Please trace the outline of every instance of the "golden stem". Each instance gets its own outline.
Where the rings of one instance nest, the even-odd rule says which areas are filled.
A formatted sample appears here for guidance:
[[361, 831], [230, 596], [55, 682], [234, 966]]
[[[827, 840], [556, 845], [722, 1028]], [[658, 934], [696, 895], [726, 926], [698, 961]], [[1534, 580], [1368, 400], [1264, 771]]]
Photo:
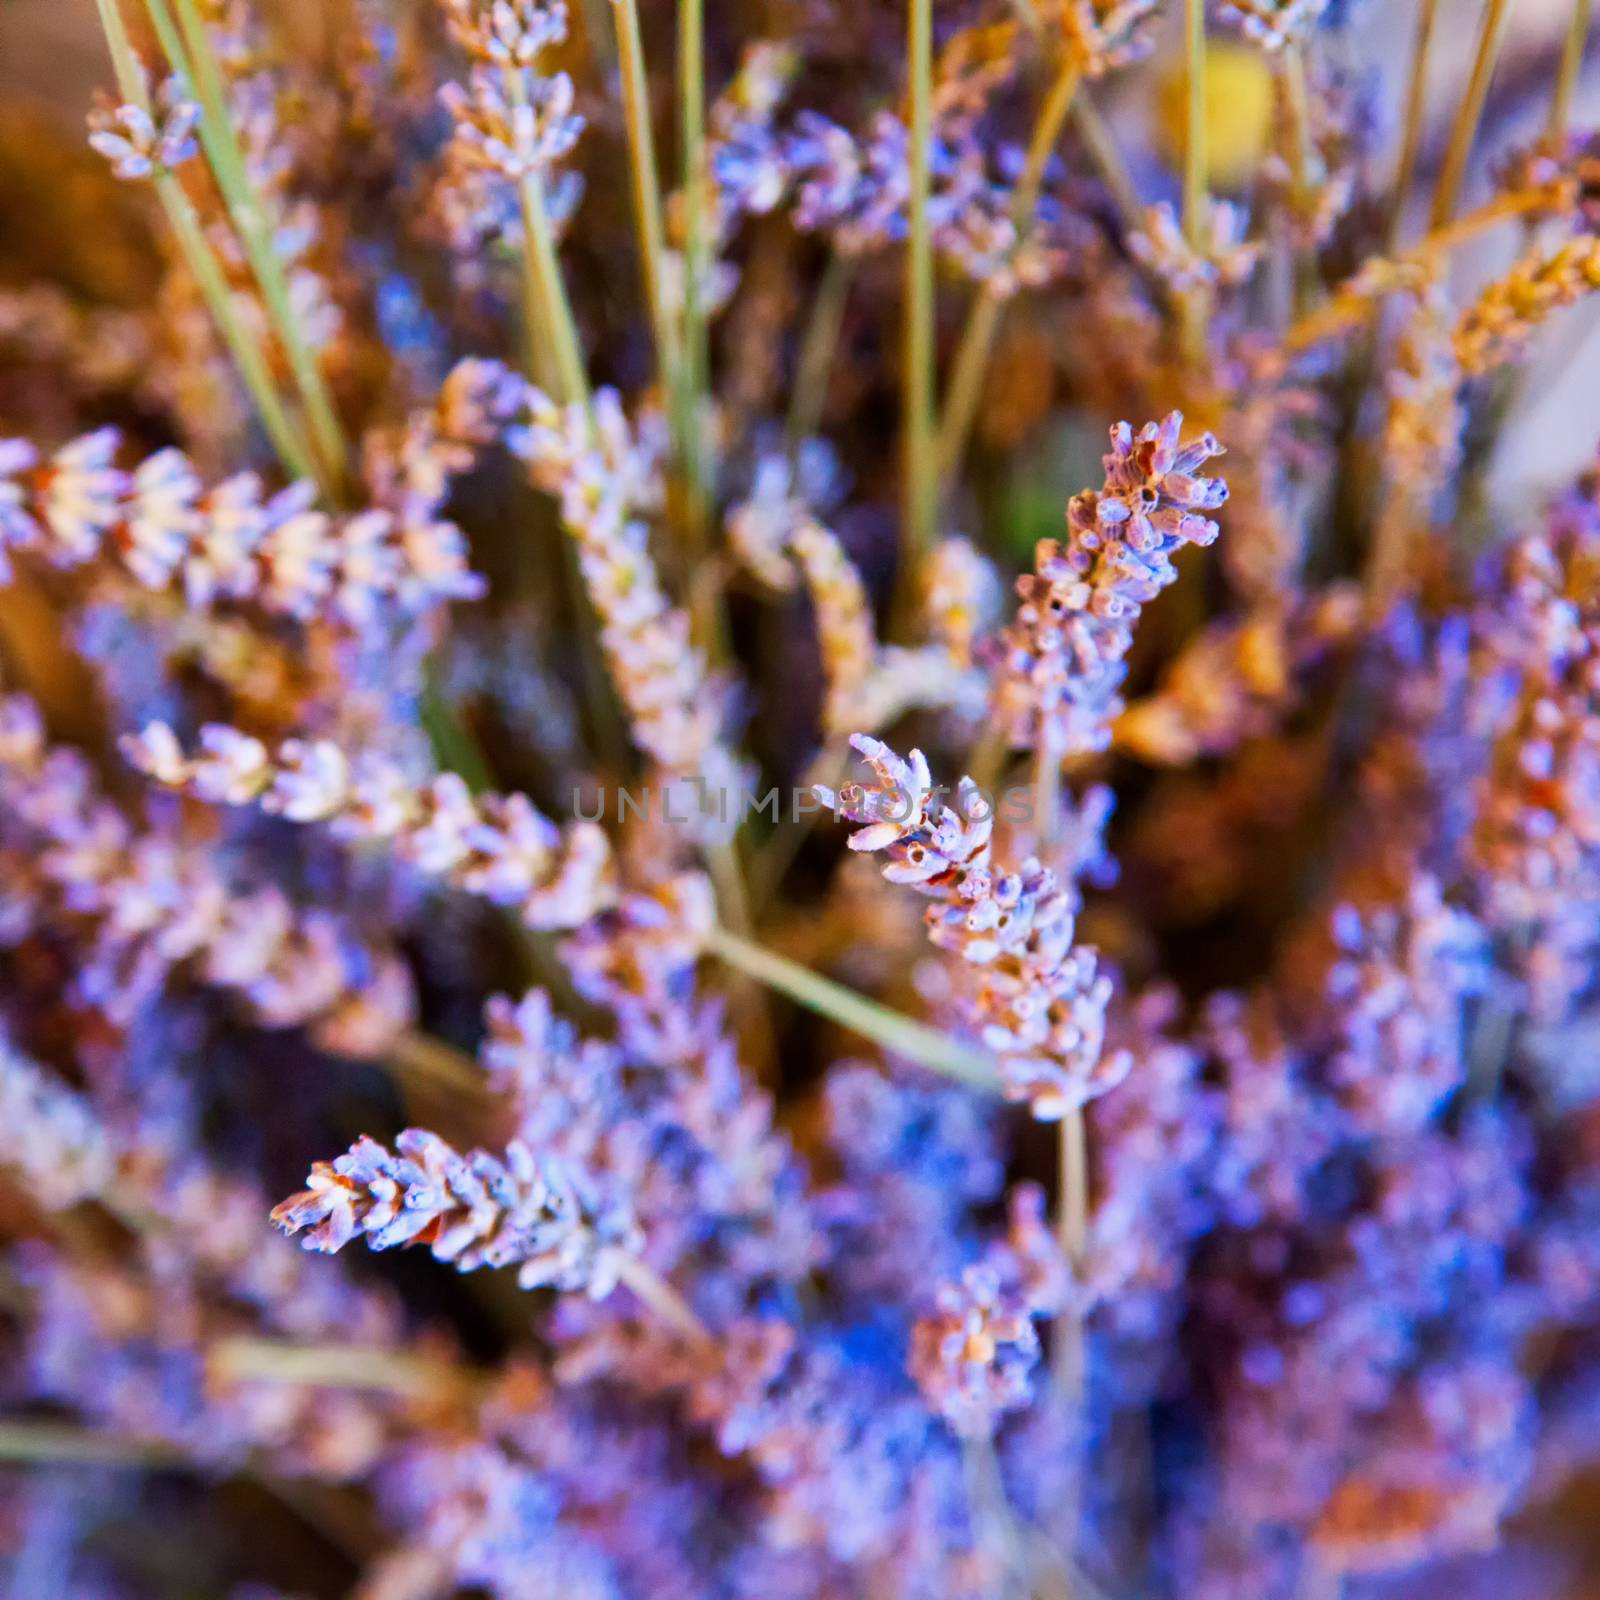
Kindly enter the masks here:
[[1427, 68], [1438, 0], [1421, 0], [1418, 12], [1404, 116], [1402, 141], [1396, 171], [1387, 228], [1387, 245], [1391, 254], [1396, 247], [1403, 218], [1404, 205], [1414, 180], [1421, 143], [1426, 105]]
[[1430, 222], [1434, 230], [1447, 225], [1454, 214], [1475, 135], [1479, 124], [1505, 31], [1502, 25], [1510, 9], [1511, 0], [1486, 0], [1478, 41], [1478, 46], [1467, 91], [1459, 106], [1435, 193]]
[[1564, 139], [1568, 129], [1571, 105], [1582, 70], [1586, 40], [1592, 18], [1593, 0], [1574, 0], [1573, 11], [1552, 96], [1547, 131], [1552, 141]]

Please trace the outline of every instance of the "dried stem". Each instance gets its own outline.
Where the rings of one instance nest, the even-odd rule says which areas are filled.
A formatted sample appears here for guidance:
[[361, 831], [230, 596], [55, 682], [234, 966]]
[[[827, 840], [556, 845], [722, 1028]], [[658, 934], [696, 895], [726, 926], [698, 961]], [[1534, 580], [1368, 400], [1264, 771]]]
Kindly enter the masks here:
[[1454, 214], [1476, 131], [1479, 124], [1505, 31], [1502, 25], [1510, 9], [1510, 0], [1486, 0], [1475, 59], [1467, 90], [1459, 107], [1435, 192], [1430, 221], [1431, 228], [1438, 229], [1448, 224]]
[[[742, 939], [753, 940], [755, 929], [750, 900], [736, 838], [714, 842], [706, 847], [706, 863], [713, 883], [719, 917]], [[733, 996], [739, 1020], [744, 1024], [747, 1039], [756, 1055], [753, 1065], [760, 1076], [770, 1075], [777, 1066], [777, 1041], [766, 996], [761, 986], [747, 977], [739, 983]]]
[[483, 1386], [482, 1376], [450, 1363], [387, 1349], [331, 1344], [289, 1344], [272, 1340], [238, 1337], [222, 1340], [208, 1352], [208, 1366], [214, 1375], [227, 1382], [266, 1381], [293, 1385], [371, 1391], [442, 1403], [471, 1402]]
[[[539, 173], [528, 170], [518, 182], [519, 205], [525, 236], [525, 284], [531, 324], [529, 334], [542, 333], [552, 346], [558, 400], [588, 406], [590, 393], [580, 338], [560, 266], [543, 180]], [[504, 75], [507, 95], [518, 111], [527, 108], [526, 90], [521, 73], [510, 71]]]
[[988, 1436], [962, 1438], [962, 1458], [969, 1510], [976, 1544], [993, 1566], [993, 1595], [1002, 1596], [1016, 1592], [1016, 1585], [1028, 1583], [1031, 1564], [1022, 1546], [1017, 1522], [1008, 1502], [993, 1439]]
[[159, 172], [154, 177], [155, 187], [189, 271], [198, 283], [210, 313], [240, 373], [275, 450], [288, 472], [296, 478], [322, 481], [311, 452], [278, 392], [265, 354], [255, 334], [241, 319], [223, 268], [206, 237], [197, 214], [178, 180], [169, 173]]
[[[1429, 233], [1417, 245], [1392, 260], [1391, 265], [1426, 265], [1500, 223], [1549, 207], [1549, 196], [1544, 190], [1533, 190], [1503, 195], [1454, 222]], [[1375, 307], [1378, 298], [1370, 293], [1354, 293], [1338, 292], [1325, 304], [1292, 325], [1284, 335], [1284, 348], [1291, 353], [1301, 352], [1362, 322]], [[1376, 258], [1363, 270], [1366, 276], [1383, 264]]]
[[[1290, 209], [1296, 227], [1304, 226], [1310, 205], [1312, 146], [1309, 103], [1303, 50], [1299, 42], [1291, 42], [1282, 52], [1281, 81], [1289, 131]], [[1303, 243], [1294, 249], [1292, 266], [1294, 311], [1296, 315], [1302, 315], [1309, 305], [1315, 285], [1315, 255], [1311, 245]]]
[[718, 927], [708, 941], [708, 951], [722, 961], [802, 1005], [877, 1044], [889, 1052], [980, 1089], [997, 1092], [1000, 1084], [997, 1070], [984, 1052], [964, 1045], [938, 1031], [864, 997], [779, 954]]
[[1406, 199], [1413, 185], [1422, 136], [1426, 106], [1427, 70], [1438, 0], [1421, 0], [1418, 12], [1406, 100], [1401, 148], [1397, 163], [1387, 229], [1387, 245], [1392, 254], [1398, 241]]
[[431, 1082], [455, 1094], [477, 1100], [484, 1096], [486, 1088], [485, 1072], [473, 1057], [435, 1036], [412, 1030], [400, 1035], [391, 1047], [389, 1057], [393, 1066], [401, 1073]]
[[1573, 11], [1553, 91], [1546, 133], [1553, 140], [1563, 140], [1568, 129], [1571, 106], [1582, 70], [1585, 47], [1593, 11], [1593, 0], [1574, 0]]

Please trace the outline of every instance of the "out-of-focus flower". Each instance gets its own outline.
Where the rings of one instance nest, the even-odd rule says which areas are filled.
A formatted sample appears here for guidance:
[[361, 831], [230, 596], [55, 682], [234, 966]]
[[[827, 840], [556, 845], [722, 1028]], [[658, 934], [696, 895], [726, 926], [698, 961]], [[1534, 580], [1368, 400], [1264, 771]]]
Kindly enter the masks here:
[[928, 1402], [959, 1435], [982, 1438], [991, 1435], [1001, 1417], [1027, 1403], [1030, 1375], [1039, 1353], [1038, 1338], [1027, 1310], [1004, 1295], [997, 1275], [987, 1267], [969, 1267], [960, 1282], [940, 1288], [937, 1312], [917, 1324], [912, 1336], [911, 1369]]
[[187, 95], [187, 86], [175, 75], [162, 83], [155, 106], [150, 110], [129, 103], [98, 112], [91, 119], [90, 145], [111, 163], [114, 174], [122, 180], [135, 181], [173, 170], [193, 157], [196, 152], [194, 133], [201, 117], [201, 107]]
[[157, 722], [122, 742], [128, 760], [158, 782], [222, 805], [256, 803], [297, 823], [328, 822], [345, 838], [386, 842], [421, 871], [512, 909], [532, 928], [576, 927], [614, 898], [612, 856], [605, 834], [594, 823], [575, 822], [562, 831], [520, 794], [473, 796], [460, 776], [444, 773], [423, 784], [393, 763], [376, 756], [351, 760], [331, 741], [286, 740], [273, 757], [259, 741], [223, 724], [202, 727], [198, 754], [185, 758], [171, 729]]

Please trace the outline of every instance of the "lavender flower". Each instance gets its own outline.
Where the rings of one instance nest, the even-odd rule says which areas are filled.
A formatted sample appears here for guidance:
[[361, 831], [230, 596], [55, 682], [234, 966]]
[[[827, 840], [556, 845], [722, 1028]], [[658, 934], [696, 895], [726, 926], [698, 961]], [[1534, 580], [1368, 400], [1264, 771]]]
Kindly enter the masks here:
[[1223, 505], [1228, 493], [1223, 481], [1198, 476], [1196, 469], [1222, 451], [1212, 435], [1180, 446], [1181, 415], [1175, 412], [1134, 434], [1126, 423], [1113, 429], [1104, 488], [1075, 496], [1068, 511], [1069, 538], [1065, 546], [1046, 539], [1037, 549], [1034, 574], [1019, 581], [1020, 608], [1007, 637], [1006, 677], [1001, 702], [1013, 743], [1055, 760], [1105, 749], [1122, 704], [1119, 693], [1133, 629], [1143, 606], [1177, 578], [1170, 558], [1185, 544], [1209, 545], [1219, 532], [1215, 523], [1200, 513]]
[[525, 1145], [513, 1142], [502, 1159], [480, 1150], [461, 1155], [439, 1137], [419, 1128], [401, 1133], [393, 1151], [365, 1137], [332, 1162], [312, 1165], [307, 1190], [280, 1203], [271, 1214], [273, 1222], [291, 1236], [305, 1231], [305, 1248], [332, 1254], [359, 1236], [374, 1250], [426, 1243], [434, 1257], [463, 1271], [516, 1265], [521, 1288], [581, 1289], [602, 1300], [617, 1283], [620, 1259], [636, 1254], [641, 1245], [637, 1226], [624, 1208], [602, 1199], [585, 1175], [538, 1157]]

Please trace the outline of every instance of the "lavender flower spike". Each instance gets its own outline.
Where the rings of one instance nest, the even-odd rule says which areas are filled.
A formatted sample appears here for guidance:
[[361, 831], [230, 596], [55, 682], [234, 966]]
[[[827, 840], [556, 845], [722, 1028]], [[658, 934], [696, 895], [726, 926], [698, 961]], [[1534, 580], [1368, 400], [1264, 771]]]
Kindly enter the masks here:
[[644, 1239], [629, 1209], [601, 1195], [589, 1178], [514, 1141], [502, 1159], [479, 1149], [463, 1155], [438, 1136], [420, 1128], [400, 1133], [395, 1150], [364, 1136], [344, 1155], [312, 1166], [306, 1190], [283, 1201], [272, 1212], [272, 1221], [288, 1235], [305, 1232], [305, 1248], [333, 1254], [361, 1235], [374, 1251], [425, 1243], [435, 1258], [462, 1271], [517, 1266], [520, 1287], [586, 1291], [594, 1299], [604, 1298], [616, 1286], [625, 1258], [638, 1255]]
[[331, 741], [287, 740], [272, 755], [259, 740], [223, 724], [209, 724], [201, 729], [199, 753], [188, 758], [170, 727], [156, 722], [121, 743], [125, 757], [154, 781], [216, 804], [241, 805], [255, 802], [296, 822], [329, 822], [344, 838], [386, 842], [420, 870], [466, 892], [515, 909], [529, 928], [562, 929], [578, 926], [615, 901], [614, 868], [609, 841], [597, 824], [579, 821], [562, 830], [521, 794], [474, 796], [456, 774], [441, 774], [420, 786], [398, 765], [376, 757], [350, 759]]

